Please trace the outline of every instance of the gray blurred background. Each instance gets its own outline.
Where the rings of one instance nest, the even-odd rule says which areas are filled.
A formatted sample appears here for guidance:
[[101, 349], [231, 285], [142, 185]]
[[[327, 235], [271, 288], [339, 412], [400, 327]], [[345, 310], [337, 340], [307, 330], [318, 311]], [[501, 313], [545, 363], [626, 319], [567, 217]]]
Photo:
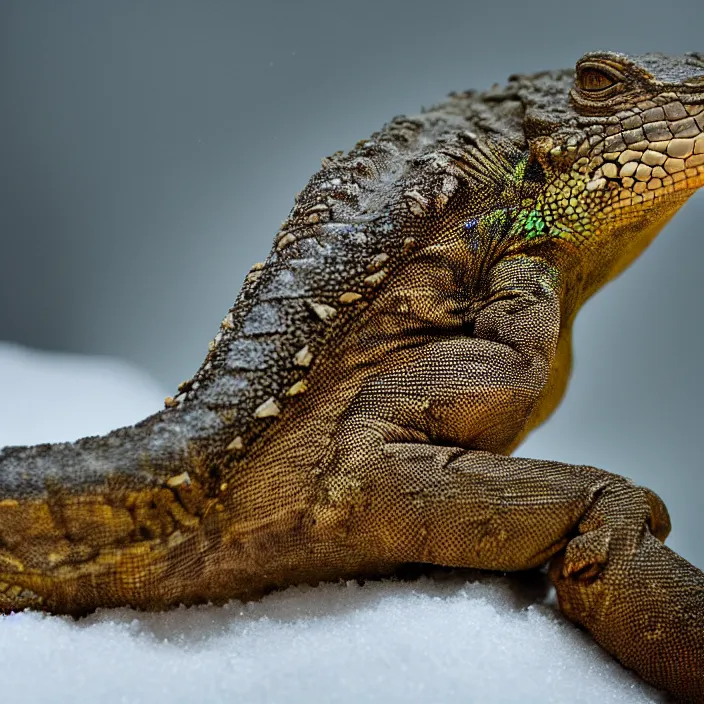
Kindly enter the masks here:
[[[469, 1], [361, 0], [222, 2], [207, 0], [0, 0], [0, 338], [42, 348], [121, 356], [146, 369], [171, 390], [196, 369], [251, 263], [265, 258], [275, 231], [323, 155], [349, 148], [394, 116], [439, 101], [450, 90], [487, 87], [513, 73], [568, 66], [587, 50], [603, 48], [632, 52], [704, 50], [704, 3], [700, 0]], [[568, 396], [555, 417], [520, 449], [522, 454], [596, 465], [629, 476], [661, 493], [675, 519], [671, 546], [704, 568], [701, 516], [704, 499], [702, 436], [704, 288], [704, 192], [695, 197], [632, 269], [592, 300], [577, 320], [575, 372]]]

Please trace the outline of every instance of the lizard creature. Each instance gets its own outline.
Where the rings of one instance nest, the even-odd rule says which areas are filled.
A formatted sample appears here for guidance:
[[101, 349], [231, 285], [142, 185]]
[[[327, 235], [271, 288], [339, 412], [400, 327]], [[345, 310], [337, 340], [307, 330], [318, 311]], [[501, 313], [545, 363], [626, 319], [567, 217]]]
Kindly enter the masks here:
[[415, 117], [398, 117], [347, 153], [330, 156], [300, 194], [265, 263], [253, 266], [199, 369], [162, 411], [131, 427], [72, 443], [6, 448], [0, 453], [0, 610], [35, 608], [78, 616], [99, 607], [126, 605], [144, 609], [257, 597], [294, 583], [394, 574], [406, 562], [506, 571], [531, 569], [548, 563], [561, 609], [630, 669], [681, 699], [704, 701], [704, 574], [662, 544], [671, 528], [667, 510], [656, 494], [604, 469], [510, 456], [525, 435], [548, 417], [565, 391], [570, 368], [572, 323], [582, 303], [635, 259], [685, 201], [704, 183], [704, 55], [631, 57], [603, 52], [587, 54], [574, 69], [514, 77], [485, 93], [463, 92]]

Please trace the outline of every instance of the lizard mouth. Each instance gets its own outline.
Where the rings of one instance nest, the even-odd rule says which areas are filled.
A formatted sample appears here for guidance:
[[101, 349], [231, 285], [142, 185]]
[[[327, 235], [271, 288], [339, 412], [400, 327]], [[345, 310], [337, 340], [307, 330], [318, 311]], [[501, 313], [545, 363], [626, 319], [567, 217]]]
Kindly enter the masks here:
[[680, 202], [704, 185], [704, 104], [685, 105], [677, 102], [632, 113], [619, 115], [619, 122], [606, 126], [604, 138], [592, 146], [592, 162], [596, 167], [585, 186], [590, 199], [601, 201], [604, 213], [623, 212], [637, 205], [640, 209], [661, 200]]

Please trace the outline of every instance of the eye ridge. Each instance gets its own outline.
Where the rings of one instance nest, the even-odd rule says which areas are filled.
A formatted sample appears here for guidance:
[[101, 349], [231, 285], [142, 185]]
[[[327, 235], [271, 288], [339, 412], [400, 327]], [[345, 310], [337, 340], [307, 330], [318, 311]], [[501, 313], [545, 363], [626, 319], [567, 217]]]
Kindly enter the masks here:
[[591, 66], [580, 67], [577, 75], [579, 86], [584, 92], [596, 93], [606, 90], [614, 86], [619, 82], [617, 78], [603, 69]]

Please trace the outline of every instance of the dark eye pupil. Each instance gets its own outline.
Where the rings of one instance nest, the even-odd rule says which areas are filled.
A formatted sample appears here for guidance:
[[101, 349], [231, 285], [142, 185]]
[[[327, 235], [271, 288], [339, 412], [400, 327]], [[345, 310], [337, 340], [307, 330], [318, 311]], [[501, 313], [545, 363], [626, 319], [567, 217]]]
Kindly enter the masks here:
[[582, 89], [588, 91], [599, 91], [614, 85], [615, 81], [604, 72], [594, 69], [585, 69], [580, 72], [579, 78]]

